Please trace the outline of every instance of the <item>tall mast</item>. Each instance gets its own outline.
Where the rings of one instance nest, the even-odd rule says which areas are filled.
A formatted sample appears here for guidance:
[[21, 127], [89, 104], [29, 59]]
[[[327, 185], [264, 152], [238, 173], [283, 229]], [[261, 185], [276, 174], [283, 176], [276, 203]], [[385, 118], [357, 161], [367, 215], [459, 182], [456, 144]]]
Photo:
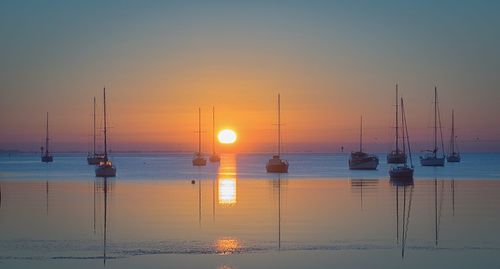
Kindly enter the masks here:
[[454, 154], [455, 152], [455, 140], [454, 123], [454, 110], [452, 110], [452, 123], [451, 140], [451, 153]]
[[281, 133], [280, 115], [280, 94], [278, 94], [278, 156], [280, 156], [281, 148], [281, 136], [280, 131]]
[[437, 154], [437, 87], [435, 87], [435, 91], [434, 106], [434, 155], [436, 158]]
[[396, 125], [395, 127], [396, 131], [396, 153], [400, 152], [399, 151], [399, 137], [398, 114], [398, 84], [396, 84], [396, 118], [395, 117]]
[[362, 139], [363, 123], [363, 118], [361, 115], [360, 126], [360, 150], [358, 151], [362, 152]]
[[103, 92], [103, 96], [104, 120], [104, 158], [106, 162], [108, 160], [107, 151], [107, 121], [106, 104], [106, 91], [104, 87]]
[[94, 96], [93, 101], [93, 151], [94, 157], [96, 154], [96, 99]]
[[215, 109], [213, 106], [213, 117], [212, 121], [213, 119], [212, 134], [212, 151], [214, 156], [215, 154]]
[[48, 154], [49, 136], [48, 119], [48, 111], [46, 114], [46, 131], [45, 152], [46, 157]]
[[201, 154], [201, 108], [199, 108], [199, 128], [198, 132], [199, 136], [199, 140], [198, 138], [199, 142], [198, 153]]

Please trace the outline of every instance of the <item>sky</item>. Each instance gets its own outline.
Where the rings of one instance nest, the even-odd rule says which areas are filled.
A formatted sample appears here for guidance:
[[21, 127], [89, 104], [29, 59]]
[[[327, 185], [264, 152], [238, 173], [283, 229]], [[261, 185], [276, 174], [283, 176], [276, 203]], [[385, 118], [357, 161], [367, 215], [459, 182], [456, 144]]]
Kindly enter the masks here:
[[446, 145], [450, 135], [451, 109], [455, 110], [457, 133], [462, 151], [500, 151], [500, 48], [500, 2], [493, 1], [17, 1], [0, 1], [0, 149], [38, 150], [44, 138], [45, 113], [49, 111], [51, 146], [54, 151], [86, 151], [90, 149], [92, 116], [92, 98], [96, 95], [101, 115], [102, 87], [107, 89], [111, 150], [122, 151], [130, 150], [193, 151], [197, 148], [197, 107], [202, 109], [203, 149], [209, 150], [211, 130], [211, 109], [215, 105], [217, 129], [232, 128], [239, 134], [235, 145], [218, 145], [220, 151], [247, 152], [267, 152], [275, 149], [276, 98], [280, 92], [282, 101], [283, 147], [285, 151], [338, 152], [341, 146], [353, 151], [358, 145], [360, 115], [364, 120], [363, 134], [366, 151], [389, 151], [393, 139], [395, 84], [399, 84], [400, 94], [405, 98], [410, 137], [416, 152], [432, 145], [433, 87], [438, 86], [443, 132]]

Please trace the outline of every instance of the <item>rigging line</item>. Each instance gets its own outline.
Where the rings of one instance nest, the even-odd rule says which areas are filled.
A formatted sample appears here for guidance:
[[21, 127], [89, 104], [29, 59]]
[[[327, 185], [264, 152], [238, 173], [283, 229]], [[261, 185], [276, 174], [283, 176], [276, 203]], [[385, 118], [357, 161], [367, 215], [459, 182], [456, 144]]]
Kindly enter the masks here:
[[[443, 157], [445, 153], [444, 152], [444, 142], [443, 138], [442, 125], [440, 113], [440, 109], [438, 105], [437, 107], [439, 122], [439, 126], [441, 142]], [[437, 155], [437, 152], [436, 153]]]

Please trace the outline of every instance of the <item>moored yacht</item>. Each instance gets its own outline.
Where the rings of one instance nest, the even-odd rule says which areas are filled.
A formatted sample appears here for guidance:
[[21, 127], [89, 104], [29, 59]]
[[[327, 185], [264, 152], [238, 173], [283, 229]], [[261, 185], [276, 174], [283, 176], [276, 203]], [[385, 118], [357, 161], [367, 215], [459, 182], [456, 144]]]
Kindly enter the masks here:
[[388, 153], [386, 159], [387, 157], [387, 163], [390, 164], [398, 164], [405, 163], [407, 158], [406, 154], [399, 148], [399, 128], [398, 101], [399, 103], [398, 96], [398, 86], [396, 83], [396, 100], [395, 121], [395, 149]]
[[45, 149], [42, 145], [41, 150], [42, 154], [41, 159], [41, 161], [46, 163], [51, 162], [53, 162], [53, 157], [49, 152], [49, 136], [48, 117], [48, 113], [47, 111], [46, 118], [46, 132], [45, 145]]
[[280, 158], [281, 150], [281, 132], [280, 111], [280, 94], [278, 94], [278, 121], [277, 126], [278, 130], [277, 135], [278, 141], [278, 150], [276, 155], [275, 155], [270, 159], [268, 161], [266, 165], [266, 171], [269, 173], [288, 173], [288, 169], [289, 165], [288, 161]]
[[103, 104], [104, 116], [103, 114], [104, 122], [104, 157], [95, 170], [95, 173], [96, 177], [115, 177], [116, 175], [116, 169], [111, 160], [108, 159], [107, 146], [107, 124], [106, 103], [106, 91], [104, 87], [103, 92]]
[[[437, 87], [435, 87], [434, 96], [434, 148], [431, 150], [426, 150], [424, 156], [420, 156], [420, 161], [422, 166], [444, 166], [445, 157], [443, 150], [442, 156], [438, 156], [439, 149], [437, 144], [438, 136], [437, 138], [438, 123], [439, 126], [442, 148], [444, 148], [443, 143], [442, 136], [441, 121], [439, 116], [439, 112], [437, 92]], [[437, 121], [439, 117], [439, 122]]]
[[195, 153], [192, 160], [192, 165], [195, 166], [205, 166], [207, 161], [205, 157], [203, 155], [201, 151], [201, 108], [199, 108], [199, 119], [198, 138], [198, 151], [196, 152]]
[[401, 110], [402, 132], [402, 139], [403, 153], [406, 157], [406, 145], [408, 148], [410, 162], [410, 166], [405, 159], [404, 164], [400, 165], [394, 165], [390, 168], [389, 173], [391, 179], [396, 180], [413, 180], [414, 167], [412, 162], [411, 149], [409, 139], [408, 126], [407, 128], [406, 116], [404, 108], [404, 103], [402, 98], [401, 101]]
[[363, 121], [361, 116], [360, 133], [360, 146], [359, 151], [351, 153], [351, 156], [348, 163], [349, 165], [349, 169], [354, 170], [375, 170], [379, 164], [379, 160], [377, 156], [363, 152], [362, 133], [362, 127], [363, 129], [362, 123]]

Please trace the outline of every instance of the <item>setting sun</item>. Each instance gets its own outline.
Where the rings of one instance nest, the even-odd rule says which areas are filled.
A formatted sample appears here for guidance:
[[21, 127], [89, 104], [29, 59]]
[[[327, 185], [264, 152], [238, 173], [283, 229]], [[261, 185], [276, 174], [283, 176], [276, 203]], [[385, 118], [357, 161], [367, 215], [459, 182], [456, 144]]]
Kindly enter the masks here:
[[218, 133], [218, 139], [220, 143], [225, 144], [231, 144], [235, 142], [237, 138], [237, 136], [236, 132], [230, 129], [224, 129]]

